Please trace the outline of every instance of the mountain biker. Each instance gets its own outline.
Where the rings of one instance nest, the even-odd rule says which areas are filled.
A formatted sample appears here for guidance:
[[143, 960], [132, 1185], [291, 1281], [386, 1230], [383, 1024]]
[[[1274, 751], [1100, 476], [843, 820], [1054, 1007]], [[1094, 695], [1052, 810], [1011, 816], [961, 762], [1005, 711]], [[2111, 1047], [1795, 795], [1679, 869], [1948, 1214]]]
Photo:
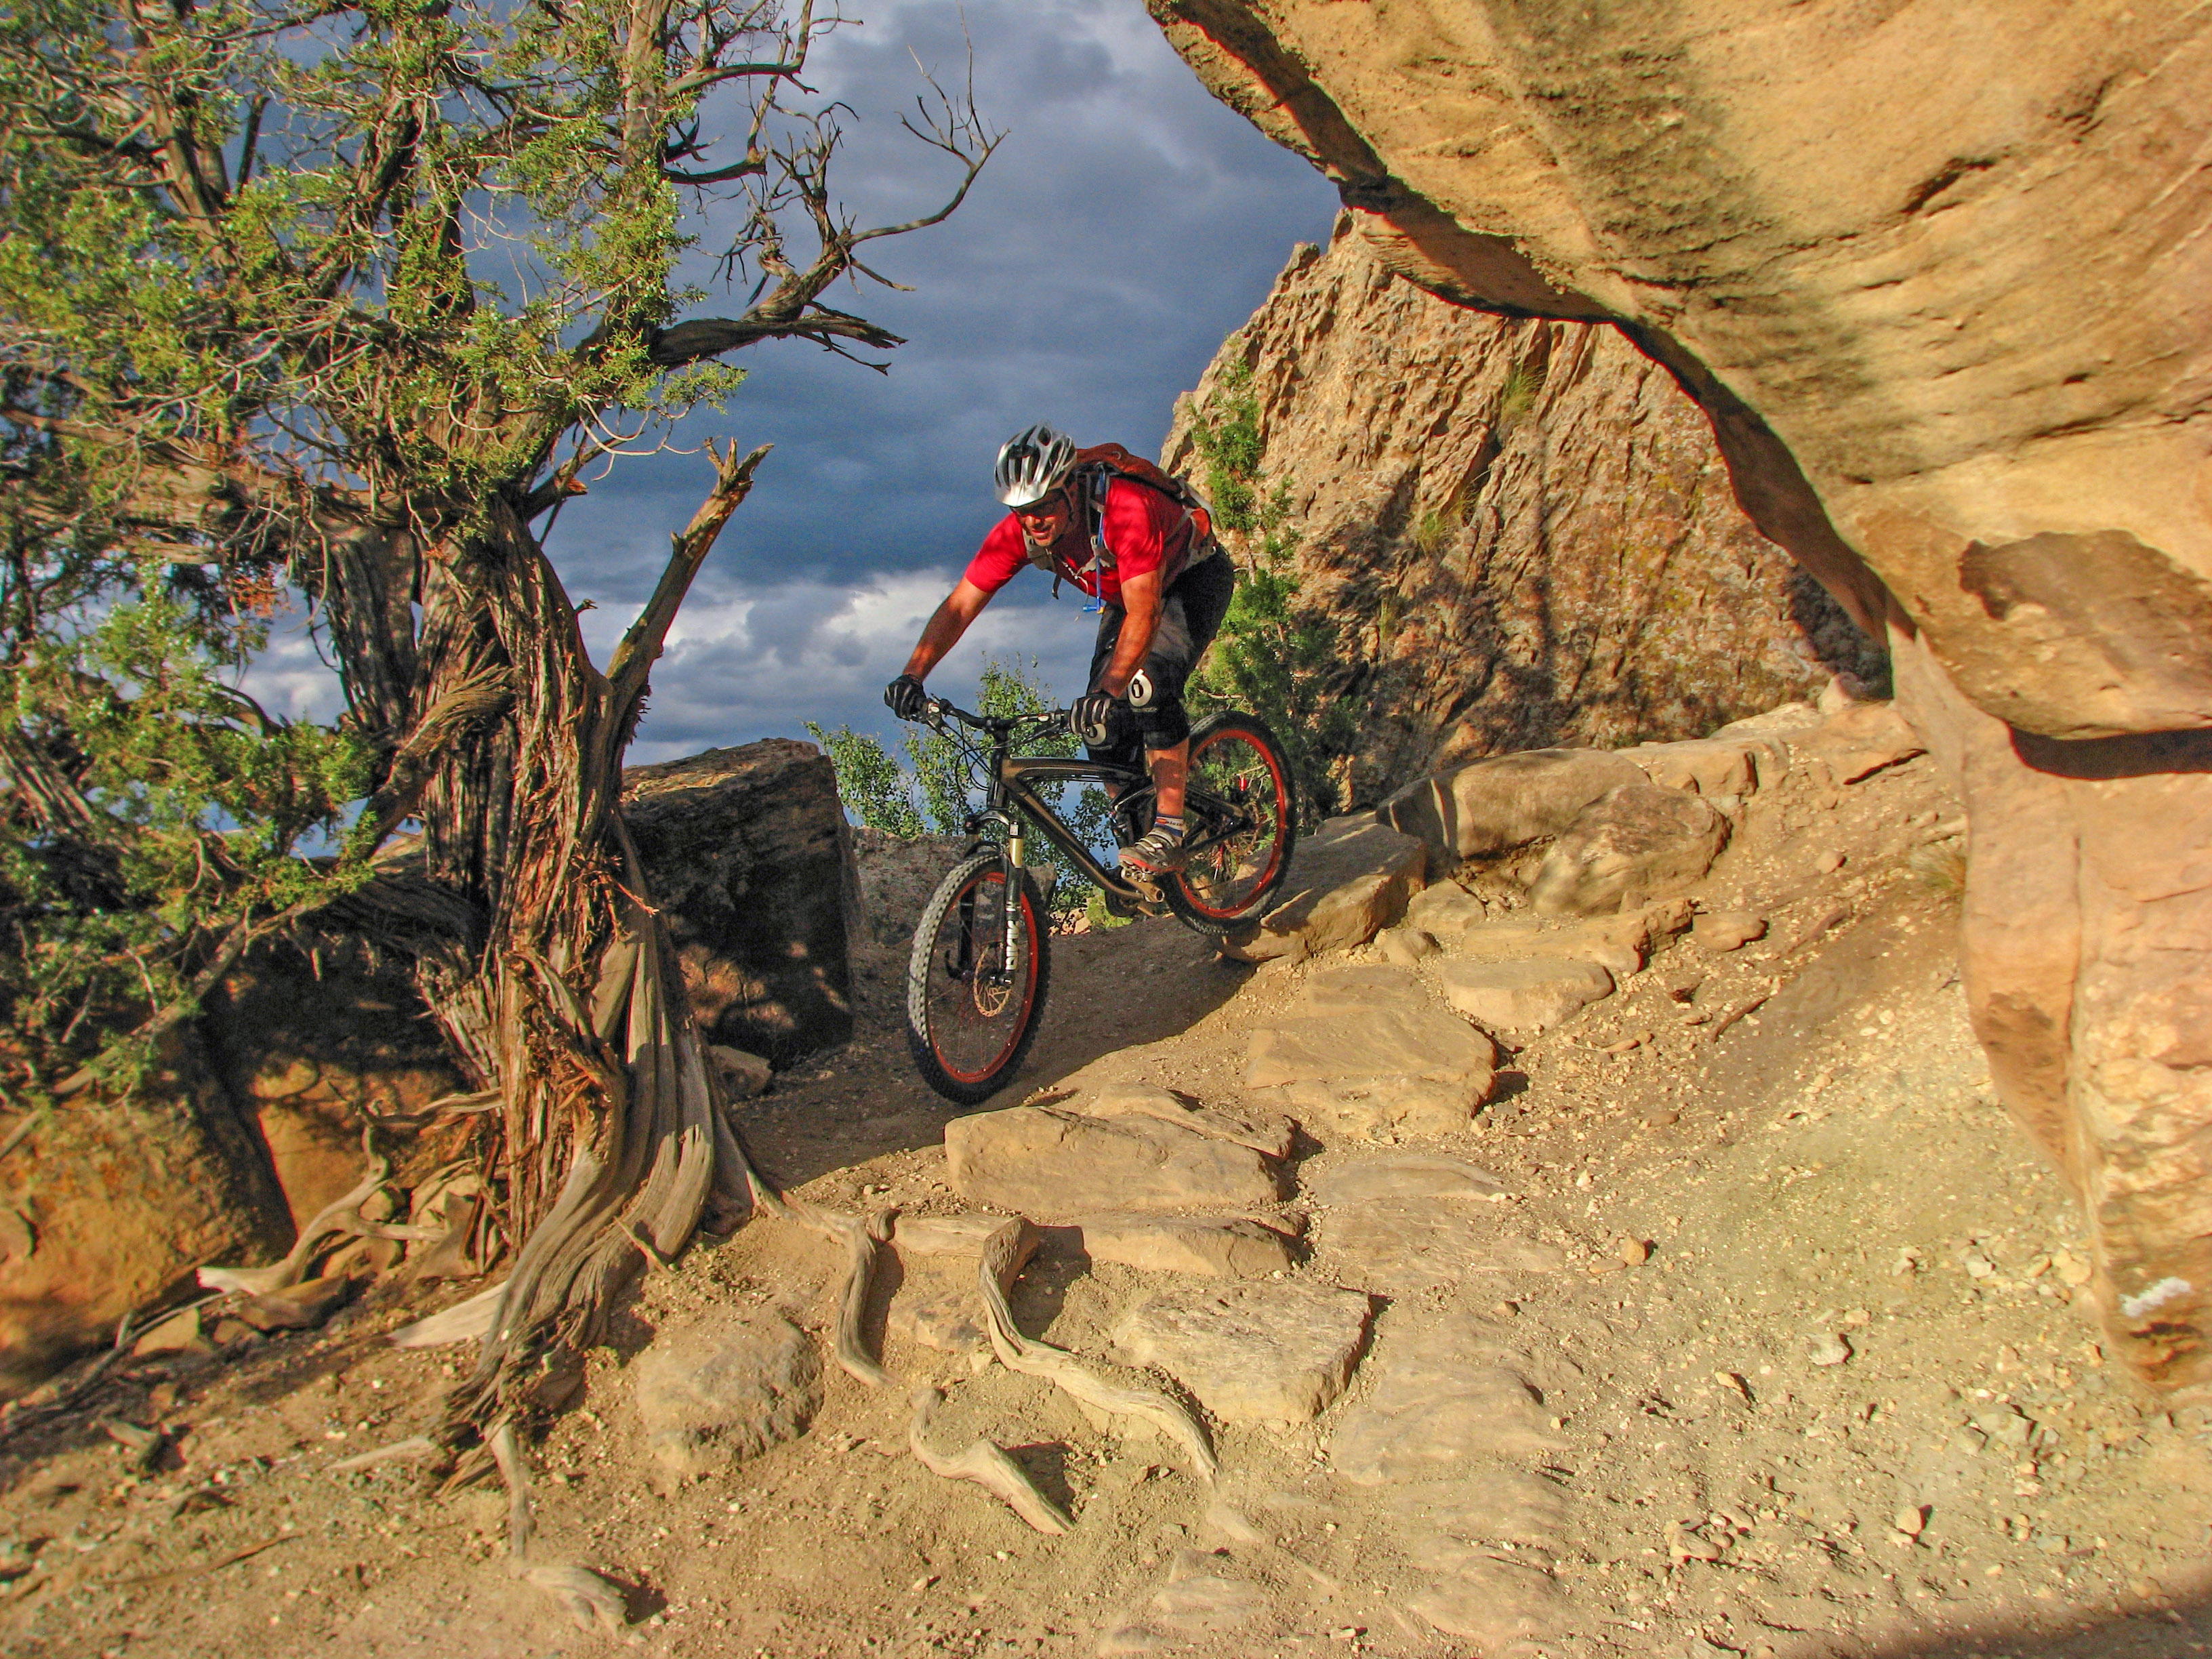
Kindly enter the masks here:
[[1120, 853], [1122, 867], [1155, 875], [1181, 867], [1186, 836], [1184, 809], [1190, 725], [1182, 698], [1188, 677], [1220, 626], [1234, 587], [1234, 565], [1222, 553], [1204, 510], [1168, 492], [1177, 482], [1146, 467], [1166, 485], [1156, 486], [1081, 456], [1070, 438], [1040, 423], [1018, 433], [1000, 447], [994, 469], [995, 494], [1012, 511], [988, 533], [959, 581], [927, 623], [903, 672], [885, 687], [884, 703], [902, 720], [919, 718], [927, 701], [922, 682], [1005, 584], [1026, 563], [1048, 570], [1101, 601], [1101, 617], [1085, 692], [1071, 708], [1070, 725], [1094, 761], [1133, 766], [1140, 746], [1155, 787], [1156, 811], [1151, 829]]

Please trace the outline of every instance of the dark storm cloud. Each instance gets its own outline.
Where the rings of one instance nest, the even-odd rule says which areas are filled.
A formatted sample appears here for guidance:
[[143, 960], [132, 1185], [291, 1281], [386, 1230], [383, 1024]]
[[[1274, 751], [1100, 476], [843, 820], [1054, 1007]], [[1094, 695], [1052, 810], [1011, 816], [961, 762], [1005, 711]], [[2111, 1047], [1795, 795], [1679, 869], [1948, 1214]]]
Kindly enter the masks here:
[[[1224, 335], [1247, 318], [1297, 240], [1324, 238], [1336, 204], [1324, 180], [1205, 94], [1134, 0], [995, 0], [963, 8], [979, 105], [1011, 134], [960, 212], [943, 226], [873, 245], [873, 264], [915, 292], [875, 289], [833, 300], [908, 337], [884, 377], [805, 345], [775, 344], [738, 356], [750, 377], [723, 414], [696, 416], [678, 436], [692, 444], [709, 434], [777, 445], [700, 580], [655, 679], [655, 699], [635, 753], [642, 760], [799, 729], [803, 720], [884, 727], [876, 694], [996, 513], [988, 489], [990, 460], [1006, 434], [1036, 419], [1152, 453], [1166, 431], [1176, 393], [1190, 387]], [[866, 27], [838, 33], [817, 63], [818, 88], [854, 111], [841, 192], [862, 222], [897, 222], [938, 205], [957, 170], [896, 129], [921, 86], [915, 57], [953, 88], [966, 76], [963, 9], [939, 3], [868, 6]], [[574, 596], [597, 600], [589, 636], [603, 650], [635, 612], [709, 477], [696, 456], [635, 460], [565, 508], [550, 543]], [[977, 638], [933, 679], [950, 693], [969, 689], [984, 648], [1035, 653], [1060, 694], [1073, 695], [1090, 630], [1073, 594], [1051, 605], [1048, 583], [1025, 575], [988, 612]], [[717, 293], [697, 313], [734, 309], [744, 296]]]

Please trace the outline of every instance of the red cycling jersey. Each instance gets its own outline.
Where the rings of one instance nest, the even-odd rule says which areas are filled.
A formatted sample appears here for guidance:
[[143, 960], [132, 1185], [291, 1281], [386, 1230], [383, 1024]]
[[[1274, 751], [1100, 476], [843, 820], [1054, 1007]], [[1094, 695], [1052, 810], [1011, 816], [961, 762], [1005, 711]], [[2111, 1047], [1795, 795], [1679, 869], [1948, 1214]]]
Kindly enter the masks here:
[[[1112, 558], [1091, 571], [1092, 550], [1085, 510], [1078, 510], [1051, 550], [1077, 586], [1110, 605], [1119, 605], [1121, 579], [1156, 570], [1184, 551], [1191, 532], [1185, 508], [1160, 491], [1117, 477], [1109, 482], [1102, 514], [1102, 535]], [[988, 594], [995, 592], [1030, 561], [1026, 538], [1018, 520], [1010, 513], [992, 528], [966, 569], [965, 578]]]

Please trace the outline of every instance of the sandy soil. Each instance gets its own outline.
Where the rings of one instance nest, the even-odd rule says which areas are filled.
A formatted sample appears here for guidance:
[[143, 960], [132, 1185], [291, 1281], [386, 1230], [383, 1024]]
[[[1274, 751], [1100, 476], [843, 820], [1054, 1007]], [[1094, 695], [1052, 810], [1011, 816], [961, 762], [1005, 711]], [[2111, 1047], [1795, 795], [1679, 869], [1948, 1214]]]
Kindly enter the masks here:
[[[633, 1404], [634, 1362], [655, 1335], [766, 1304], [826, 1334], [843, 1264], [831, 1245], [793, 1226], [759, 1220], [648, 1278], [571, 1408], [533, 1450], [544, 1554], [602, 1569], [629, 1589], [629, 1627], [592, 1633], [504, 1571], [501, 1494], [435, 1495], [406, 1464], [333, 1476], [337, 1459], [419, 1431], [455, 1369], [451, 1352], [395, 1351], [381, 1335], [423, 1308], [368, 1297], [319, 1333], [245, 1341], [216, 1359], [133, 1362], [74, 1413], [15, 1439], [0, 1463], [0, 1648], [20, 1656], [378, 1655], [1085, 1655], [1121, 1643], [1176, 1583], [1230, 1583], [1235, 1605], [1154, 1632], [1164, 1652], [1449, 1656], [1507, 1650], [1436, 1632], [1410, 1610], [1425, 1583], [1382, 1496], [1331, 1471], [1330, 1436], [1409, 1331], [1462, 1316], [1547, 1365], [1544, 1402], [1562, 1448], [1543, 1468], [1571, 1522], [1547, 1547], [1492, 1551], [1547, 1572], [1572, 1613], [1567, 1631], [1525, 1647], [1541, 1654], [2177, 1656], [2212, 1651], [2204, 1568], [2212, 1492], [2206, 1413], [2171, 1415], [2106, 1367], [2074, 1288], [2082, 1267], [2075, 1206], [2000, 1109], [1965, 1023], [1953, 951], [1956, 879], [1940, 837], [1954, 811], [1923, 759], [1840, 791], [1804, 783], [1759, 799], [1705, 896], [1769, 915], [1768, 939], [1722, 957], [1678, 945], [1613, 997], [1517, 1053], [1499, 1097], [1466, 1133], [1432, 1144], [1499, 1176], [1520, 1225], [1557, 1247], [1561, 1271], [1484, 1273], [1387, 1301], [1346, 1398], [1306, 1427], [1217, 1426], [1223, 1474], [1210, 1490], [1161, 1445], [1104, 1431], [1045, 1383], [907, 1341], [887, 1311], [948, 1271], [918, 1261], [883, 1285], [874, 1325], [896, 1387], [872, 1391], [833, 1370], [823, 1407], [801, 1438], [667, 1495], [654, 1491]], [[1212, 1098], [1232, 1097], [1247, 1031], [1281, 1012], [1314, 965], [1243, 969], [1168, 920], [1060, 941], [1048, 1028], [1012, 1099], [1097, 1060]], [[745, 1131], [767, 1168], [821, 1202], [952, 1212], [939, 1142], [946, 1110], [915, 1082], [896, 1021], [894, 963], [877, 963], [860, 1037], [749, 1107]], [[946, 1448], [988, 1434], [1077, 1516], [1067, 1537], [1042, 1537], [980, 1490], [928, 1475], [906, 1451], [907, 1388], [930, 1381], [951, 1389], [932, 1437]], [[1048, 1254], [1015, 1288], [1023, 1328], [1089, 1356], [1155, 1276]], [[164, 1426], [174, 1441], [150, 1469], [101, 1428], [104, 1418]], [[1304, 1145], [1301, 1184], [1375, 1149]], [[1325, 1225], [1299, 1275], [1329, 1282], [1337, 1270]], [[1650, 1260], [1625, 1266], [1621, 1240], [1648, 1242]]]

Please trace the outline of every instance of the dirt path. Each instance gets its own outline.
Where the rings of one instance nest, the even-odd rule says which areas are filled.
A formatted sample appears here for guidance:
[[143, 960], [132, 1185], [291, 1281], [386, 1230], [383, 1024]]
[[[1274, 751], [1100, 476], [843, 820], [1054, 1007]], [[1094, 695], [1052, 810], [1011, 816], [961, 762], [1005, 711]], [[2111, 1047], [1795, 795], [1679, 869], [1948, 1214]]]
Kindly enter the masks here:
[[[611, 1572], [629, 1588], [629, 1630], [587, 1633], [502, 1570], [504, 1499], [489, 1492], [432, 1497], [406, 1464], [333, 1476], [333, 1462], [417, 1431], [455, 1368], [450, 1352], [398, 1352], [380, 1336], [416, 1310], [368, 1304], [320, 1334], [252, 1342], [222, 1360], [134, 1364], [89, 1410], [8, 1449], [0, 1510], [0, 1647], [13, 1655], [682, 1655], [1503, 1654], [2180, 1656], [2212, 1650], [2203, 1570], [2212, 1497], [2205, 1413], [2169, 1418], [2107, 1371], [2073, 1292], [2081, 1268], [2073, 1206], [1998, 1109], [1966, 1024], [1949, 944], [1954, 900], [1905, 827], [1950, 811], [1923, 761], [1844, 793], [1785, 794], [1753, 811], [1706, 896], [1767, 914], [1769, 939], [1725, 956], [1678, 945], [1609, 998], [1515, 1054], [1502, 1096], [1464, 1133], [1415, 1146], [1301, 1142], [1297, 1197], [1271, 1218], [1306, 1231], [1307, 1256], [1281, 1283], [1370, 1296], [1364, 1351], [1341, 1398], [1298, 1427], [1214, 1420], [1222, 1475], [1210, 1488], [1165, 1444], [1102, 1428], [1049, 1384], [913, 1340], [913, 1308], [963, 1293], [959, 1269], [916, 1258], [884, 1285], [871, 1323], [896, 1386], [872, 1391], [835, 1370], [805, 1434], [699, 1481], [656, 1492], [633, 1398], [651, 1338], [743, 1309], [781, 1309], [819, 1334], [834, 1322], [841, 1254], [796, 1227], [758, 1221], [653, 1276], [536, 1455], [544, 1551]], [[1024, 1089], [1093, 1065], [1224, 1103], [1234, 1097], [1249, 1032], [1285, 1015], [1317, 975], [1372, 952], [1254, 972], [1164, 921], [1060, 944], [1053, 1006]], [[745, 1128], [767, 1166], [820, 1202], [955, 1213], [940, 1143], [947, 1113], [913, 1080], [887, 976], [872, 982], [860, 1039], [749, 1109]], [[1047, 1250], [1015, 1285], [1022, 1328], [1093, 1357], [1167, 1277]], [[940, 1449], [995, 1438], [1076, 1521], [1066, 1537], [1041, 1536], [981, 1489], [928, 1475], [907, 1452], [908, 1389], [928, 1381], [951, 1390], [930, 1434]], [[1405, 1152], [1452, 1157], [1492, 1178], [1459, 1199], [1349, 1197]], [[167, 1426], [175, 1449], [145, 1471], [98, 1425], [101, 1414]]]

